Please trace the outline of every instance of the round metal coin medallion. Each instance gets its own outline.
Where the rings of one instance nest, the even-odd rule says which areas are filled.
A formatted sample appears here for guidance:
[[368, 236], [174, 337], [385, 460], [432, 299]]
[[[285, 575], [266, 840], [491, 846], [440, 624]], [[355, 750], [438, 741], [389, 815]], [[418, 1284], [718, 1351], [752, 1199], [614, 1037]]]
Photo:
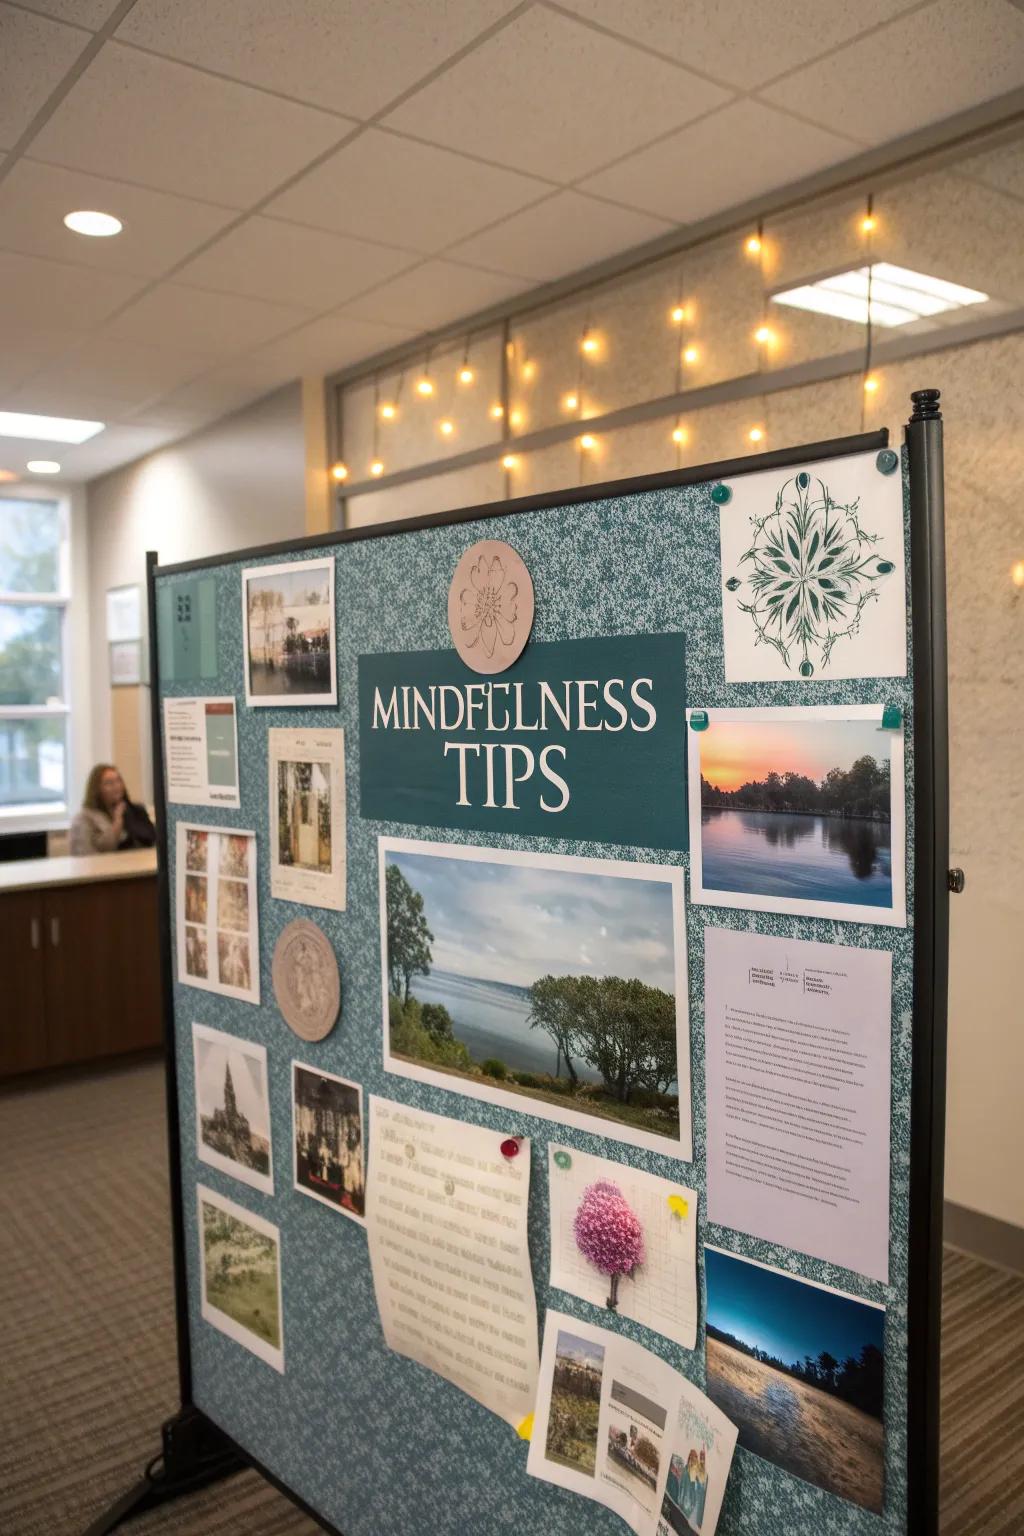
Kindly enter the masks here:
[[340, 978], [336, 957], [326, 935], [314, 922], [301, 917], [287, 925], [276, 942], [272, 965], [273, 988], [280, 1012], [291, 1029], [304, 1041], [319, 1041], [329, 1034], [337, 1019], [341, 1000]]
[[534, 618], [534, 590], [529, 571], [519, 554], [508, 544], [497, 540], [481, 540], [470, 547], [459, 560], [449, 589], [448, 622], [455, 649], [463, 661], [478, 674], [497, 674], [513, 664], [525, 648]]

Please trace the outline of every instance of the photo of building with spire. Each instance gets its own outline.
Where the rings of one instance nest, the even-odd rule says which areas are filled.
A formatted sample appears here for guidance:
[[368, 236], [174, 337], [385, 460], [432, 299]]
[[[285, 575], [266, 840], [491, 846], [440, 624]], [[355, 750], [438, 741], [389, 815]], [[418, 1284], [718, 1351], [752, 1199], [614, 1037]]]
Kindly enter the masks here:
[[193, 1027], [196, 1093], [197, 1151], [201, 1160], [257, 1188], [273, 1193], [269, 1108], [265, 1048], [195, 1023]]
[[269, 1171], [269, 1139], [253, 1133], [248, 1117], [239, 1110], [229, 1062], [225, 1066], [222, 1104], [214, 1108], [212, 1114], [201, 1117], [203, 1139], [208, 1146], [222, 1155], [264, 1174]]

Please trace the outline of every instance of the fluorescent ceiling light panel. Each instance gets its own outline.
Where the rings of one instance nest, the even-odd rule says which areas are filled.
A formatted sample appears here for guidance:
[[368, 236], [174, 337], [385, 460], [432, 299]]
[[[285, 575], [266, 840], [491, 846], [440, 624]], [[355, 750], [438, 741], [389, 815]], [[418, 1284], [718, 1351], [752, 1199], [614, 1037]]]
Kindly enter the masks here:
[[870, 280], [870, 316], [872, 324], [887, 328], [894, 327], [970, 305], [987, 302], [990, 296], [985, 293], [884, 262], [836, 273], [808, 284], [771, 294], [773, 302], [862, 324], [868, 324], [868, 297]]
[[106, 428], [102, 422], [0, 411], [0, 437], [79, 444], [90, 439]]

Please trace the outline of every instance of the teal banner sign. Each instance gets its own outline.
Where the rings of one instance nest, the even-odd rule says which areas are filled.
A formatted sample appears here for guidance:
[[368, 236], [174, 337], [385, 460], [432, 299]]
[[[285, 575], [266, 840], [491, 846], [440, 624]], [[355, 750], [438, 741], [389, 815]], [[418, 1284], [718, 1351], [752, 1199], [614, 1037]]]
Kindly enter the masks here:
[[361, 815], [367, 819], [684, 851], [687, 847], [684, 641], [681, 634], [654, 634], [530, 644], [514, 666], [494, 677], [479, 677], [452, 650], [366, 655], [359, 657], [360, 775]]

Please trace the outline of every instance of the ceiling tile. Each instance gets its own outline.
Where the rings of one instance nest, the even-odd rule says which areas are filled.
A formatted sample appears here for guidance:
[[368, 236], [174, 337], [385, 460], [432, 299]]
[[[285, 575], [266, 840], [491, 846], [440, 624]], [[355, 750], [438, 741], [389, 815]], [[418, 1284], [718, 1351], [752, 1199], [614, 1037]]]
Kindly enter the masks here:
[[855, 141], [804, 123], [750, 99], [739, 101], [583, 181], [582, 188], [678, 222], [692, 223], [854, 155], [861, 147]]
[[515, 7], [512, 0], [463, 0], [426, 4], [421, 0], [391, 0], [388, 5], [371, 6], [360, 0], [224, 0], [137, 0], [116, 36], [187, 62], [333, 110], [358, 117], [368, 117], [420, 80]]
[[417, 333], [450, 323], [519, 293], [529, 285], [514, 278], [484, 272], [442, 261], [429, 261], [347, 306], [345, 313], [359, 318], [406, 326]]
[[296, 304], [310, 310], [329, 310], [413, 264], [417, 257], [384, 246], [256, 216], [231, 231], [177, 273], [178, 280], [199, 287]]
[[122, 274], [105, 273], [84, 267], [0, 251], [0, 334], [6, 344], [17, 345], [17, 337], [34, 328], [58, 331], [67, 327], [69, 345], [76, 334], [102, 322], [142, 287], [143, 279]]
[[673, 227], [671, 223], [567, 190], [469, 239], [448, 252], [453, 258], [537, 281], [552, 280], [653, 239]]
[[677, 0], [633, 0], [625, 7], [620, 0], [561, 0], [567, 9], [738, 89], [750, 89], [798, 66], [917, 5], [919, 0], [859, 0], [855, 6], [812, 0], [786, 0], [785, 4], [753, 6], [749, 0], [718, 0], [708, 5], [680, 5]]
[[343, 119], [108, 42], [32, 143], [34, 157], [235, 208], [250, 206], [342, 137], [347, 127]]
[[111, 334], [151, 345], [199, 351], [220, 356], [253, 348], [309, 318], [310, 311], [241, 296], [213, 293], [166, 282], [143, 296], [111, 324]]
[[[417, 332], [410, 327], [396, 327], [358, 319], [348, 314], [326, 316], [258, 350], [250, 359], [257, 364], [263, 360], [280, 365], [292, 378], [333, 373], [412, 338]], [[238, 367], [244, 367], [246, 360], [239, 360]]]
[[533, 8], [392, 113], [385, 122], [413, 135], [554, 180], [572, 180], [727, 101], [730, 93], [680, 68], [597, 32], [560, 13]]
[[[20, 159], [0, 184], [0, 244], [12, 250], [59, 259], [104, 270], [159, 276], [212, 236], [238, 214], [212, 205], [26, 159]], [[64, 214], [77, 209], [96, 209], [120, 217], [124, 226], [120, 235], [110, 239], [96, 239], [76, 234], [63, 225]]]
[[140, 403], [169, 392], [215, 366], [217, 358], [209, 353], [161, 349], [101, 334], [89, 340], [36, 374], [32, 382], [41, 390], [49, 388], [92, 390], [99, 396]]
[[23, 7], [92, 31], [99, 31], [117, 7], [121, 0], [18, 0]]
[[1024, 200], [1024, 146], [1019, 139], [960, 161], [955, 166], [956, 175], [963, 176], [1018, 199]]
[[91, 41], [87, 33], [0, 3], [0, 147], [10, 148], [16, 143], [68, 70]]
[[267, 205], [266, 213], [338, 232], [348, 232], [430, 255], [487, 224], [528, 205], [551, 190], [548, 183], [385, 132], [368, 129]]
[[931, 6], [895, 21], [819, 63], [796, 72], [764, 92], [765, 98], [830, 127], [842, 125], [843, 131], [875, 145], [932, 123], [1024, 84], [1024, 14], [1005, 0], [936, 0]]
[[211, 421], [234, 411], [291, 381], [289, 371], [275, 360], [255, 363], [250, 359], [227, 362], [172, 392], [150, 406], [145, 415], [156, 421], [161, 415], [172, 418], [176, 412]]

